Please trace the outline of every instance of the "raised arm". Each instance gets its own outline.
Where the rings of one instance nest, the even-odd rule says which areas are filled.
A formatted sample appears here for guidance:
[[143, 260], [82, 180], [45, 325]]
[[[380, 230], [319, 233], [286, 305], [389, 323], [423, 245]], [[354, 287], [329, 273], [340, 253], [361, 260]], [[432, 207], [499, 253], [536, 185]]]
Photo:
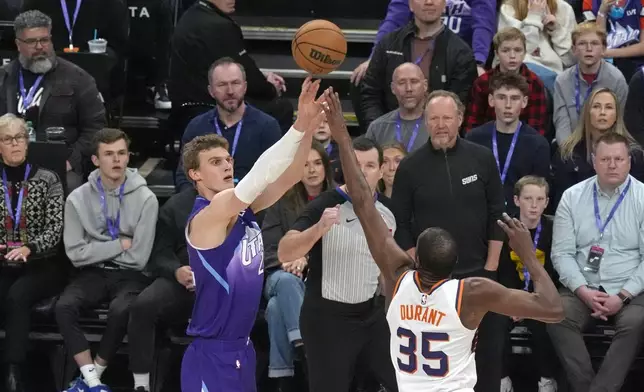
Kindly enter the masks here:
[[557, 290], [554, 284], [542, 265], [538, 261], [533, 246], [532, 239], [528, 230], [519, 220], [510, 218], [507, 214], [503, 214], [503, 221], [499, 220], [498, 223], [507, 234], [512, 248], [518, 255], [523, 263], [527, 268], [534, 285], [534, 292], [530, 293], [526, 291], [510, 289], [488, 279], [482, 278], [465, 278], [463, 308], [461, 317], [468, 328], [476, 328], [485, 314], [489, 311], [509, 316], [534, 319], [548, 323], [555, 323], [561, 321], [564, 317], [563, 305]]
[[392, 235], [375, 206], [372, 191], [366, 181], [362, 172], [359, 167], [343, 117], [339, 96], [330, 87], [324, 94], [324, 108], [332, 135], [339, 147], [341, 163], [347, 187], [350, 192], [353, 206], [365, 234], [370, 251], [384, 278], [387, 286], [393, 288], [393, 283], [403, 271], [411, 267], [413, 261], [396, 243]]
[[[241, 211], [252, 205], [255, 212], [267, 207], [279, 199], [286, 190], [296, 183], [299, 178], [304, 162], [301, 157], [305, 160], [311, 145], [311, 133], [318, 128], [323, 116], [319, 103], [314, 100], [319, 87], [319, 80], [312, 82], [309, 76], [303, 84], [298, 106], [298, 116], [295, 123], [281, 139], [261, 155], [248, 173], [235, 188], [220, 192], [213, 197], [209, 205], [201, 215], [203, 220], [209, 222], [220, 222], [227, 225], [229, 221]], [[278, 182], [278, 186], [265, 193], [268, 186]], [[296, 154], [301, 161], [294, 164]], [[294, 169], [288, 170], [293, 165]]]

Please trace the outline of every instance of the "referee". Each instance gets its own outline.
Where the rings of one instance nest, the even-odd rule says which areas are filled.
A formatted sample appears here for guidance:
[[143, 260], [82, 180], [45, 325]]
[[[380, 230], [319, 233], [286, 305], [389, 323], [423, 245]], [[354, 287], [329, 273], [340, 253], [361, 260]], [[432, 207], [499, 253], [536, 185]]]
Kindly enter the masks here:
[[[278, 249], [278, 258], [282, 261], [291, 260], [309, 255], [309, 270], [300, 319], [300, 328], [307, 356], [310, 392], [348, 392], [358, 366], [368, 369], [373, 377], [390, 392], [397, 391], [395, 375], [389, 353], [390, 336], [382, 303], [376, 300], [379, 271], [371, 255], [362, 229], [353, 209], [349, 190], [344, 186], [324, 192], [309, 203], [301, 215], [280, 242]], [[395, 219], [388, 205], [389, 199], [375, 193], [378, 182], [382, 177], [383, 154], [381, 149], [371, 140], [362, 137], [354, 140], [353, 147], [365, 178], [374, 192], [376, 206], [392, 233], [396, 230]]]

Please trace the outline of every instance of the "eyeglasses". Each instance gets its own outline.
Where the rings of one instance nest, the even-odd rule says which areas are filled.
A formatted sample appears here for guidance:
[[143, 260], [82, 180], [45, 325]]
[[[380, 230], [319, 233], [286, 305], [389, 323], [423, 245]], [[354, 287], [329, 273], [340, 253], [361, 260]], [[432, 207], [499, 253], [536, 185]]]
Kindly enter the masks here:
[[27, 139], [28, 139], [26, 134], [22, 133], [14, 136], [8, 136], [0, 137], [0, 143], [4, 144], [5, 145], [11, 145], [15, 142], [17, 144], [22, 144], [26, 143]]
[[597, 47], [602, 46], [602, 42], [598, 41], [584, 42], [586, 41], [580, 41], [575, 44], [575, 46], [576, 46], [583, 49], [589, 47], [592, 49]]
[[18, 42], [19, 41], [27, 45], [32, 47], [36, 47], [39, 43], [42, 46], [46, 46], [50, 44], [51, 44], [51, 36], [46, 36], [48, 37], [34, 38], [22, 39], [18, 38]]

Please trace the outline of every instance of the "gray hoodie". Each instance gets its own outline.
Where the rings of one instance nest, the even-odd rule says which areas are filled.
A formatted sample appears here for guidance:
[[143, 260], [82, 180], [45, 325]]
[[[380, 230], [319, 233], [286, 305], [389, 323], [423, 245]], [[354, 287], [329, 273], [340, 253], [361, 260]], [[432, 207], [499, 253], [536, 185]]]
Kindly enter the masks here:
[[[128, 238], [132, 240], [132, 247], [124, 252], [119, 239], [113, 240], [108, 230], [97, 185], [99, 170], [95, 170], [90, 174], [88, 182], [73, 191], [66, 200], [63, 237], [66, 253], [75, 267], [84, 267], [110, 261], [124, 268], [140, 271], [144, 269], [148, 261], [153, 243], [158, 212], [158, 202], [154, 194], [150, 191], [144, 178], [135, 169], [127, 168], [123, 200], [120, 206], [120, 221], [119, 230], [121, 238]], [[108, 217], [116, 217], [119, 206], [119, 188], [106, 191]]]

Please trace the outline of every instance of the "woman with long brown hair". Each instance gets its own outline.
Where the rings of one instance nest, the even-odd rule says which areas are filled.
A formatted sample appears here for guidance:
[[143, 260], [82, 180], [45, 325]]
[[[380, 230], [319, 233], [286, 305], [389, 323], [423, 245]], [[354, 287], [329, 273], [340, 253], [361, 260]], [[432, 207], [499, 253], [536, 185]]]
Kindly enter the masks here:
[[393, 142], [391, 143], [387, 143], [382, 146], [383, 154], [383, 177], [379, 185], [379, 191], [389, 198], [391, 198], [395, 174], [400, 163], [407, 155], [407, 152], [404, 146], [398, 142]]
[[614, 92], [607, 88], [600, 88], [593, 91], [583, 106], [581, 116], [574, 131], [558, 149], [553, 158], [554, 184], [554, 203], [555, 209], [564, 191], [570, 187], [596, 174], [592, 164], [592, 156], [593, 142], [606, 132], [614, 132], [627, 138], [631, 146], [631, 174], [640, 181], [644, 180], [644, 156], [642, 149], [625, 127], [621, 110], [617, 97]]
[[275, 204], [267, 210], [262, 227], [265, 256], [265, 280], [264, 295], [267, 300], [266, 317], [268, 324], [270, 346], [269, 355], [269, 377], [278, 379], [280, 390], [286, 392], [295, 390], [293, 383], [295, 356], [302, 356], [303, 343], [299, 328], [299, 318], [305, 287], [302, 278], [307, 266], [306, 257], [281, 263], [276, 255], [279, 242], [301, 213], [308, 202], [334, 186], [332, 171], [329, 158], [323, 146], [314, 140], [301, 180], [292, 188]]

